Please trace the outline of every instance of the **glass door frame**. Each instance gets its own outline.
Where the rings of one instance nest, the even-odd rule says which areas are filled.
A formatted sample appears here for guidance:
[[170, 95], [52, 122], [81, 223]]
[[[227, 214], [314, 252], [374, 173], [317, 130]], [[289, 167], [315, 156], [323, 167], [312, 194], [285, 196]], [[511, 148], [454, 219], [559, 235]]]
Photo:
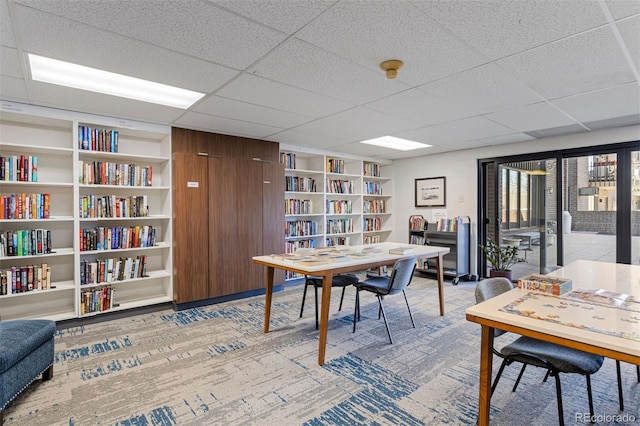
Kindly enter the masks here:
[[[477, 237], [478, 245], [486, 244], [488, 234], [499, 235], [500, 229], [499, 217], [500, 213], [499, 196], [489, 197], [486, 191], [493, 191], [493, 194], [499, 194], [499, 177], [500, 165], [507, 163], [546, 160], [555, 159], [557, 166], [556, 188], [554, 192], [556, 197], [557, 237], [557, 258], [556, 263], [559, 267], [564, 265], [563, 238], [563, 214], [563, 189], [564, 173], [563, 160], [569, 158], [583, 156], [613, 153], [617, 154], [617, 188], [616, 192], [617, 200], [616, 223], [616, 262], [630, 264], [632, 259], [631, 232], [631, 152], [640, 150], [640, 140], [628, 142], [590, 146], [561, 150], [477, 159], [477, 216], [478, 220]], [[481, 250], [477, 246], [476, 251], [476, 262], [478, 277], [486, 277], [487, 263]], [[485, 207], [490, 202], [495, 213], [495, 217], [489, 218]], [[491, 168], [493, 176], [487, 176]]]

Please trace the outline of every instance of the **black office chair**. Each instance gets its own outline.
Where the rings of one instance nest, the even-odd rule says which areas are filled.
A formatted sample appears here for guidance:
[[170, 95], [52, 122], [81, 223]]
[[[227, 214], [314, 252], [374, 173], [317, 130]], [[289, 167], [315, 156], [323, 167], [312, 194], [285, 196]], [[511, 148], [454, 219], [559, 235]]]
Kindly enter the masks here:
[[360, 319], [360, 291], [368, 291], [376, 294], [379, 304], [378, 320], [382, 314], [391, 345], [393, 343], [382, 300], [384, 296], [393, 295], [402, 292], [407, 306], [413, 327], [415, 329], [415, 324], [409, 304], [406, 295], [405, 289], [410, 283], [416, 267], [417, 258], [415, 256], [408, 258], [398, 260], [395, 264], [390, 277], [371, 277], [361, 282], [355, 284], [356, 290], [356, 300], [354, 313], [353, 332], [356, 330], [356, 324]]
[[[515, 391], [527, 365], [532, 365], [543, 368], [548, 372], [543, 381], [550, 375], [555, 378], [559, 421], [559, 425], [564, 425], [561, 391], [560, 373], [577, 373], [586, 377], [590, 415], [594, 415], [590, 376], [599, 370], [604, 360], [603, 356], [588, 353], [574, 349], [524, 336], [521, 336], [511, 343], [505, 346], [498, 352], [494, 347], [493, 352], [503, 359], [502, 363], [491, 387], [492, 395], [506, 366], [518, 361], [523, 365], [512, 390]], [[477, 286], [475, 294], [477, 303], [481, 302], [510, 290], [513, 288], [513, 284], [506, 278], [490, 278], [480, 281]], [[500, 330], [495, 330], [494, 338], [506, 332]]]
[[[624, 411], [624, 404], [623, 397], [622, 382], [621, 365], [619, 360], [616, 360], [616, 370], [618, 382], [618, 384], [619, 406], [621, 411]], [[636, 368], [637, 382], [640, 383], [640, 366], [636, 365]]]
[[[319, 329], [318, 306], [318, 289], [323, 287], [323, 277], [305, 276], [305, 284], [300, 312], [300, 318], [302, 318], [304, 309], [307, 290], [308, 286], [313, 286], [315, 294], [315, 315], [316, 329]], [[339, 274], [332, 277], [332, 287], [342, 287], [342, 292], [338, 311], [341, 311], [346, 288], [359, 282], [358, 277], [352, 274]]]

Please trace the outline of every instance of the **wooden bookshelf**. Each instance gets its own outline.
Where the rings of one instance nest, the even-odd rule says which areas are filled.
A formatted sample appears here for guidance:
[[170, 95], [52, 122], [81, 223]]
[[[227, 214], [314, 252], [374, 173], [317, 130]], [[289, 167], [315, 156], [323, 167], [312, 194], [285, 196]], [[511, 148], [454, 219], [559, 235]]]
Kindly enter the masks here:
[[[46, 262], [51, 268], [51, 289], [4, 295], [0, 296], [1, 319], [44, 318], [59, 321], [83, 316], [80, 304], [82, 293], [96, 287], [99, 283], [80, 284], [81, 265], [89, 261], [112, 258], [146, 256], [146, 273], [142, 276], [102, 283], [111, 287], [119, 310], [172, 301], [171, 249], [171, 133], [169, 127], [8, 102], [2, 104], [0, 156], [27, 154], [37, 156], [38, 182], [0, 181], [0, 196], [15, 193], [48, 193], [50, 198], [49, 218], [3, 220], [3, 230], [47, 228], [51, 231], [52, 253], [25, 257], [0, 257], [0, 272], [14, 265], [28, 265]], [[137, 228], [154, 228], [156, 241], [152, 246], [104, 247], [100, 250], [80, 250], [80, 229]], [[130, 204], [118, 202], [118, 214], [113, 200], [126, 200], [130, 203], [144, 203], [144, 215], [139, 217], [142, 211], [129, 209], [127, 214], [119, 210]], [[102, 132], [93, 134], [94, 139], [102, 142], [99, 148], [87, 149], [87, 128]], [[89, 169], [111, 179], [100, 183], [82, 178]], [[130, 181], [115, 181], [115, 175], [131, 168]], [[91, 206], [92, 212], [82, 211], [81, 202]], [[107, 311], [89, 313], [95, 315]]]

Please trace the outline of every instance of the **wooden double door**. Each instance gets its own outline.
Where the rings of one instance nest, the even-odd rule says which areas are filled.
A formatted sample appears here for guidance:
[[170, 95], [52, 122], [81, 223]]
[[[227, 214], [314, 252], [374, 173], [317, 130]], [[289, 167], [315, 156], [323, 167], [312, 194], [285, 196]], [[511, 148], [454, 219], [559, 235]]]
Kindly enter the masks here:
[[284, 212], [283, 208], [284, 192], [284, 165], [275, 162], [252, 159], [212, 156], [181, 152], [173, 152], [174, 256], [174, 302], [178, 304], [240, 293], [265, 288], [265, 268], [252, 263], [252, 256], [282, 252], [284, 248]]

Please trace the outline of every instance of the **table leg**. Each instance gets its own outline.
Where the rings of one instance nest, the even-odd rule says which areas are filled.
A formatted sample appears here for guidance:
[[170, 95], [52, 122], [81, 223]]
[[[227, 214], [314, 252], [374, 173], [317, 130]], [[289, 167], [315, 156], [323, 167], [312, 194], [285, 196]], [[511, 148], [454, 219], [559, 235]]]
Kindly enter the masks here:
[[273, 267], [267, 267], [266, 274], [265, 304], [264, 327], [264, 333], [269, 333], [270, 313], [272, 301], [273, 286], [274, 278], [274, 271], [275, 271]]
[[444, 301], [444, 287], [443, 289], [444, 282], [443, 259], [443, 255], [439, 254], [437, 258], [436, 269], [437, 267], [437, 274], [438, 290], [439, 298], [440, 316], [444, 316], [445, 312]]
[[325, 356], [327, 337], [329, 312], [331, 293], [333, 276], [332, 272], [328, 272], [323, 278], [323, 284], [321, 305], [320, 320], [319, 329], [320, 327], [319, 340], [318, 363], [321, 367], [325, 361]]
[[488, 326], [482, 325], [481, 332], [480, 376], [479, 391], [478, 426], [484, 426], [489, 425], [490, 412], [491, 390], [492, 368], [494, 329]]

